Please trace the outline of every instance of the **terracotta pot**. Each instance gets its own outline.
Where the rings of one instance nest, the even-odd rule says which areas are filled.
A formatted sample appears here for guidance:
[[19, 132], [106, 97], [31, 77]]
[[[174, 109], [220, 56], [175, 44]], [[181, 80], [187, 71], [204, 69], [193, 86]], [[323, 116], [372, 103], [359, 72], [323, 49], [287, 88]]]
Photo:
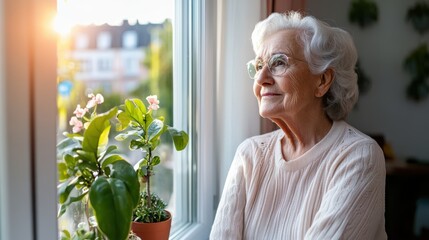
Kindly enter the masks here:
[[152, 223], [132, 222], [132, 231], [139, 237], [143, 240], [168, 240], [169, 238], [171, 223], [172, 218], [170, 212], [166, 211], [169, 217], [167, 220], [160, 222]]

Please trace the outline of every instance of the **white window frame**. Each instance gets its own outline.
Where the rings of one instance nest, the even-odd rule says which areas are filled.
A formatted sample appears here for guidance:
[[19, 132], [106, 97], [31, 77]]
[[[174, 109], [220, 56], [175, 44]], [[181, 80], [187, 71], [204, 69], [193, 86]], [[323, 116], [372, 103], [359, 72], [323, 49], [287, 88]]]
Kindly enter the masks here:
[[[181, 205], [176, 205], [177, 216], [187, 216], [187, 219], [178, 219], [177, 224], [173, 223], [171, 239], [207, 239], [210, 231], [215, 212], [214, 205], [216, 193], [216, 183], [215, 136], [215, 113], [216, 61], [216, 1], [205, 0], [201, 1], [191, 0], [193, 1], [181, 0], [176, 2], [173, 48], [174, 62], [174, 99], [175, 107], [174, 112], [184, 112], [183, 105], [192, 110], [186, 114], [175, 114], [174, 123], [184, 129], [189, 122], [195, 129], [187, 129], [190, 136], [190, 143], [188, 147], [188, 151], [182, 154], [182, 158], [189, 161], [180, 161], [177, 169], [189, 169], [185, 174], [175, 173], [174, 188], [176, 192], [176, 202], [181, 202]], [[180, 199], [188, 199], [184, 202], [178, 201]]]

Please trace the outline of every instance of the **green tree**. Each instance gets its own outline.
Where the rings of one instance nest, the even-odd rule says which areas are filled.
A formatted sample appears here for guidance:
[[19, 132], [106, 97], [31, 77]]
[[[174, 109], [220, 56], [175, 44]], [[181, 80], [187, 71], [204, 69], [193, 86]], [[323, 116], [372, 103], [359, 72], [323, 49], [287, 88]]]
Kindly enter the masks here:
[[172, 125], [173, 103], [173, 68], [172, 64], [173, 60], [172, 49], [172, 40], [173, 34], [171, 21], [167, 19], [163, 23], [161, 28], [153, 28], [151, 34], [151, 43], [146, 50], [146, 57], [142, 63], [149, 71], [149, 77], [131, 94], [137, 97], [152, 95], [157, 95], [162, 105], [162, 109], [159, 114], [165, 116], [166, 124]]

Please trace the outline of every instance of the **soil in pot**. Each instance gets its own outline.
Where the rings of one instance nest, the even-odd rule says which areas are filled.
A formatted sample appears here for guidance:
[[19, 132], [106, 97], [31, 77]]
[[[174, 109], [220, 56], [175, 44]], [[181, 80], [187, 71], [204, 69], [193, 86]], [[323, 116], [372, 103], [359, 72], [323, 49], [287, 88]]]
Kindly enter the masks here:
[[167, 211], [169, 217], [167, 220], [160, 222], [152, 223], [132, 222], [132, 231], [143, 240], [168, 240], [170, 232], [172, 218], [170, 213]]

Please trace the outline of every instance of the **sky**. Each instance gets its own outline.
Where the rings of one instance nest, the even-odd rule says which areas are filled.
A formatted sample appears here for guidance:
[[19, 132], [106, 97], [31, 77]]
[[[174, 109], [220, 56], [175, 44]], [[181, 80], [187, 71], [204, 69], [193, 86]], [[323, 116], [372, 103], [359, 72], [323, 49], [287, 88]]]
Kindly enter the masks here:
[[174, 9], [174, 0], [57, 0], [57, 16], [55, 22], [55, 27], [58, 32], [67, 32], [74, 26], [79, 24], [83, 25], [94, 24], [100, 25], [106, 23], [112, 25], [120, 25], [125, 18], [132, 24], [138, 20], [140, 24], [150, 22], [154, 23], [163, 22], [165, 18], [173, 19]]

